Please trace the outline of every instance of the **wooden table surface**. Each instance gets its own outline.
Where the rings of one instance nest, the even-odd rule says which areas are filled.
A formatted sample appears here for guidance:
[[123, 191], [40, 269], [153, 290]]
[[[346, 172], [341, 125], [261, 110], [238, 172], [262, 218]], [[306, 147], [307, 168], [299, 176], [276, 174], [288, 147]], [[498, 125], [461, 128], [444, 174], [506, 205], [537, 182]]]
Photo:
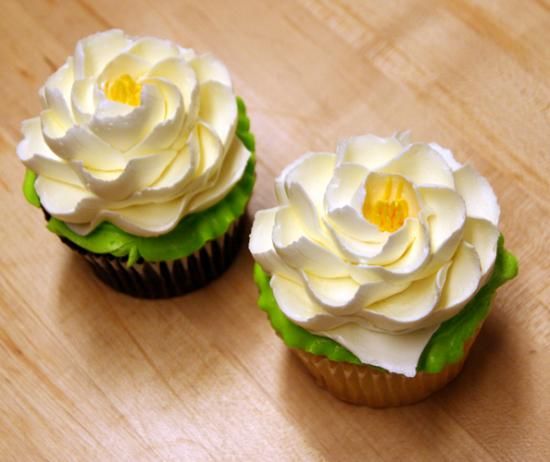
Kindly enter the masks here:
[[[550, 460], [550, 289], [548, 284], [550, 241], [550, 5], [547, 0], [373, 1], [348, 0], [250, 1], [117, 0], [39, 1], [2, 0], [0, 14], [0, 204], [3, 218], [0, 233], [0, 461], [321, 460]], [[462, 374], [454, 383], [425, 402], [404, 408], [379, 411], [343, 404], [319, 389], [272, 331], [263, 312], [256, 308], [257, 293], [251, 277], [252, 260], [245, 247], [228, 273], [205, 290], [169, 301], [141, 301], [114, 292], [97, 281], [84, 263], [45, 229], [42, 214], [26, 204], [21, 194], [23, 168], [15, 154], [21, 120], [39, 113], [38, 88], [72, 51], [80, 36], [117, 26], [132, 34], [161, 36], [220, 57], [232, 71], [236, 90], [246, 100], [257, 140], [258, 180], [251, 206], [252, 211], [274, 205], [273, 180], [284, 165], [307, 150], [333, 150], [339, 138], [370, 132], [387, 135], [398, 129], [412, 128], [416, 140], [436, 140], [452, 149], [459, 160], [471, 162], [492, 184], [502, 204], [501, 226], [507, 245], [521, 260], [520, 276], [499, 291], [491, 314]]]

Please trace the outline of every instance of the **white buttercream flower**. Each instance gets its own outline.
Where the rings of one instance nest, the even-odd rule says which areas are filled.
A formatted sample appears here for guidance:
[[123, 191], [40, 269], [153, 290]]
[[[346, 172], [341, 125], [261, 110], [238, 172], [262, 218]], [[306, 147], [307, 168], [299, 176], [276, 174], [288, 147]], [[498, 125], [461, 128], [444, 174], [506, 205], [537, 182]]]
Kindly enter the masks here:
[[348, 139], [339, 145], [336, 153], [308, 153], [286, 168], [275, 182], [278, 207], [257, 212], [251, 235], [250, 249], [255, 259], [271, 277], [270, 283], [279, 307], [289, 319], [310, 331], [332, 338], [349, 349], [363, 362], [413, 377], [420, 354], [440, 323], [453, 316], [472, 298], [491, 273], [497, 252], [499, 208], [496, 198], [488, 182], [471, 168], [457, 163], [450, 151], [436, 144], [411, 144], [406, 134], [398, 134], [388, 138], [380, 138], [370, 135]]
[[222, 63], [210, 55], [197, 55], [193, 50], [182, 48], [169, 41], [149, 37], [139, 38], [129, 37], [119, 30], [112, 30], [87, 37], [78, 42], [73, 56], [49, 78], [40, 92], [43, 109], [39, 117], [26, 120], [22, 127], [24, 138], [17, 147], [17, 154], [27, 167], [38, 174], [35, 186], [42, 205], [51, 215], [64, 221], [77, 233], [85, 235], [103, 221], [109, 221], [126, 231], [143, 237], [167, 233], [187, 214], [205, 209], [223, 198], [242, 176], [250, 154], [235, 135], [237, 107], [229, 73]]

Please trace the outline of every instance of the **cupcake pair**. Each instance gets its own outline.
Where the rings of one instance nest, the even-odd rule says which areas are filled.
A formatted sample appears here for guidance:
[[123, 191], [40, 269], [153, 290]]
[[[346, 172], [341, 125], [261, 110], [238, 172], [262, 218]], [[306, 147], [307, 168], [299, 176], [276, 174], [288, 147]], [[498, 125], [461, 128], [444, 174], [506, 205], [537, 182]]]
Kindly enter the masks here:
[[[384, 138], [366, 135], [340, 143], [336, 153], [307, 153], [285, 169], [276, 182], [277, 207], [257, 212], [248, 245], [257, 263], [253, 272], [260, 291], [260, 307], [266, 311], [276, 332], [299, 357], [321, 385], [342, 400], [379, 407], [416, 402], [448, 383], [459, 371], [488, 311], [495, 289], [516, 274], [517, 262], [504, 248], [498, 229], [499, 207], [489, 183], [472, 169], [457, 162], [449, 151], [436, 144], [413, 144], [406, 133]], [[40, 116], [23, 122], [23, 138], [16, 151], [27, 168], [23, 191], [30, 202], [44, 210], [50, 231], [85, 257], [99, 277], [117, 290], [136, 296], [155, 298], [179, 295], [204, 286], [228, 268], [242, 240], [244, 214], [254, 186], [254, 139], [243, 101], [234, 94], [227, 69], [211, 55], [199, 55], [163, 39], [130, 37], [115, 29], [79, 41], [73, 56], [47, 80], [40, 92], [43, 108]]]

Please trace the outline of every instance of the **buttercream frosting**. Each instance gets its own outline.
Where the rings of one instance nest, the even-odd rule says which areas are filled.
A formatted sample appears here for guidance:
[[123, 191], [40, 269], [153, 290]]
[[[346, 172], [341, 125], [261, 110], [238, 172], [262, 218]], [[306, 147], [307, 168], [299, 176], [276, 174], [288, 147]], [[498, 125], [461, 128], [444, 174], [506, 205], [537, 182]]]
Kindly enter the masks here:
[[207, 209], [223, 198], [241, 178], [251, 154], [235, 134], [237, 119], [237, 103], [228, 71], [220, 61], [208, 54], [197, 54], [194, 50], [182, 48], [170, 41], [149, 37], [131, 37], [119, 30], [109, 30], [78, 41], [74, 54], [46, 82], [40, 91], [43, 109], [39, 116], [22, 122], [23, 140], [17, 145], [17, 154], [26, 166], [38, 175], [34, 184], [42, 206], [54, 217], [63, 221], [77, 234], [86, 235], [106, 220], [125, 231], [138, 236], [157, 236], [171, 231], [184, 216]]
[[347, 348], [363, 362], [414, 377], [419, 357], [430, 338], [442, 322], [456, 315], [487, 280], [492, 271], [497, 251], [499, 208], [494, 192], [487, 181], [470, 167], [457, 162], [450, 151], [434, 143], [412, 143], [405, 132], [386, 138], [369, 135], [351, 138], [339, 144], [336, 153], [307, 153], [286, 168], [276, 180], [277, 207], [256, 213], [249, 246], [255, 259], [270, 276], [270, 285], [279, 308], [291, 321], [313, 333], [331, 338]]

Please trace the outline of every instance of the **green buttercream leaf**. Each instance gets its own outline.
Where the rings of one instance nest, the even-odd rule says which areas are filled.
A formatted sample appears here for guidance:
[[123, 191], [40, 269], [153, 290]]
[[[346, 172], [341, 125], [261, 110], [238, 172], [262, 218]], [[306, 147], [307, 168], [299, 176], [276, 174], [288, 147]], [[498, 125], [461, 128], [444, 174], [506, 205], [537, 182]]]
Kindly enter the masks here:
[[462, 358], [464, 351], [464, 343], [472, 336], [489, 313], [492, 299], [498, 287], [516, 276], [518, 272], [518, 263], [516, 258], [504, 248], [504, 240], [502, 234], [499, 239], [497, 256], [492, 276], [488, 282], [476, 295], [457, 315], [441, 324], [440, 328], [436, 331], [428, 343], [419, 360], [417, 370], [433, 373], [439, 372], [448, 364], [456, 363]]
[[23, 192], [24, 196], [29, 203], [34, 206], [40, 208], [40, 200], [38, 195], [34, 187], [34, 184], [37, 176], [36, 173], [31, 170], [27, 169], [25, 173], [23, 184]]
[[[127, 265], [131, 266], [142, 258], [147, 261], [164, 261], [184, 258], [199, 249], [208, 241], [223, 235], [237, 218], [244, 213], [255, 183], [255, 149], [254, 137], [249, 130], [250, 124], [243, 99], [237, 97], [238, 123], [236, 134], [252, 155], [241, 178], [232, 189], [222, 200], [205, 210], [185, 216], [171, 232], [155, 237], [141, 237], [127, 233], [110, 222], [103, 222], [85, 237], [74, 232], [62, 221], [53, 217], [49, 221], [47, 226], [50, 231], [69, 240], [85, 250], [98, 254], [109, 254], [119, 257], [128, 257]], [[34, 189], [35, 173], [27, 170], [24, 189], [27, 200], [35, 196], [39, 204], [39, 200]]]
[[127, 267], [131, 267], [132, 265], [136, 263], [139, 258], [139, 252], [136, 246], [131, 246], [129, 250], [127, 262]]
[[269, 283], [269, 277], [263, 270], [259, 264], [255, 264], [254, 269], [254, 278], [259, 290], [258, 306], [268, 314], [272, 326], [277, 333], [290, 348], [295, 348], [303, 350], [313, 354], [325, 356], [332, 360], [337, 361], [347, 362], [355, 364], [361, 364], [361, 361], [351, 352], [331, 339], [309, 333], [308, 331], [290, 321], [282, 312], [279, 308], [275, 299]]
[[239, 137], [247, 149], [252, 152], [255, 152], [255, 139], [254, 135], [250, 132], [244, 132], [239, 135]]
[[[432, 373], [440, 372], [448, 364], [455, 363], [462, 358], [464, 344], [473, 334], [481, 323], [489, 313], [491, 300], [497, 288], [517, 275], [518, 269], [518, 263], [516, 258], [504, 248], [502, 234], [499, 239], [497, 255], [493, 272], [489, 281], [476, 295], [457, 315], [443, 323], [430, 339], [419, 360], [417, 370]], [[269, 283], [269, 277], [257, 263], [254, 267], [254, 278], [260, 293], [258, 303], [261, 309], [266, 312], [274, 329], [283, 340], [287, 346], [303, 350], [316, 355], [324, 356], [335, 361], [361, 364], [360, 360], [351, 352], [333, 340], [325, 337], [315, 335], [298, 326], [289, 320], [282, 312], [278, 306]]]

